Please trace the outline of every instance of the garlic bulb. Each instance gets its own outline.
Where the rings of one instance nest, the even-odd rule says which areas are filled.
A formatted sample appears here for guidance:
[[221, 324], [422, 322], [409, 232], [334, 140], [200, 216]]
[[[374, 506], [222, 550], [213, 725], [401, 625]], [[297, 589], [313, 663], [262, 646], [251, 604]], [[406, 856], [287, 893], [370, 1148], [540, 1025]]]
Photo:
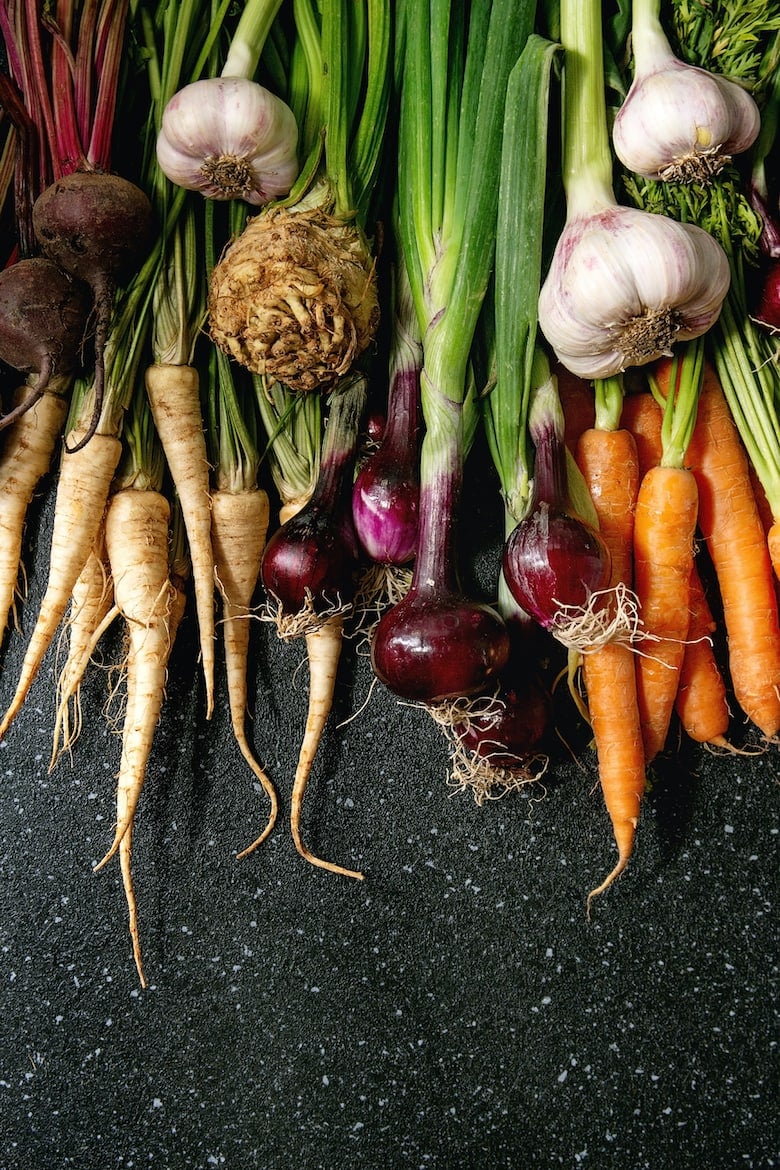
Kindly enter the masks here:
[[583, 378], [607, 378], [631, 366], [645, 364], [669, 352], [674, 342], [688, 340], [703, 334], [717, 319], [731, 279], [727, 256], [714, 238], [697, 226], [613, 203], [568, 221], [556, 246], [550, 269], [540, 293], [538, 309], [540, 327], [563, 366]]
[[223, 76], [196, 81], [180, 89], [166, 105], [157, 142], [157, 159], [162, 170], [173, 183], [188, 189], [199, 190], [208, 198], [223, 200], [240, 198], [253, 205], [259, 206], [288, 193], [298, 174], [297, 145], [298, 132], [294, 114], [282, 100], [255, 82], [242, 77]]
[[658, 18], [656, 0], [634, 0], [632, 38], [635, 64], [634, 78], [626, 99], [615, 117], [612, 136], [615, 152], [626, 168], [644, 177], [679, 182], [705, 182], [720, 171], [735, 155], [747, 150], [757, 137], [760, 127], [760, 113], [755, 101], [741, 86], [723, 77], [683, 62], [674, 56]]

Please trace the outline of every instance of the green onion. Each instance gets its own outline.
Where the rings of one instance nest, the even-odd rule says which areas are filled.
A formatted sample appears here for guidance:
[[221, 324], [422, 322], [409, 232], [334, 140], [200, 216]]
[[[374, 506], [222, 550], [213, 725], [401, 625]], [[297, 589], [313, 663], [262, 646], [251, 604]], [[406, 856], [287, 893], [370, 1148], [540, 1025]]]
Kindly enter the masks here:
[[502, 621], [494, 609], [465, 599], [460, 586], [455, 547], [455, 531], [462, 486], [464, 456], [478, 413], [469, 363], [477, 323], [493, 269], [504, 109], [509, 76], [532, 31], [535, 5], [501, 0], [491, 5], [470, 5], [442, 0], [412, 0], [405, 7], [405, 36], [400, 117], [399, 192], [400, 243], [409, 277], [423, 344], [421, 399], [426, 431], [421, 451], [419, 540], [412, 584], [405, 598], [381, 618], [374, 635], [372, 654], [375, 672], [397, 694], [429, 703], [483, 692], [506, 662], [509, 641]]

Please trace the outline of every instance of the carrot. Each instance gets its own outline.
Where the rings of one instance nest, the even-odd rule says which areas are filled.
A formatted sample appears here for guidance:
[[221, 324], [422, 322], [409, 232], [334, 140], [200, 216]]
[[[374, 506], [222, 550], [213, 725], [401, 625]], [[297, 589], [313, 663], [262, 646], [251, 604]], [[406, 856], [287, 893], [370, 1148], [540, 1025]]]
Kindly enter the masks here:
[[363, 880], [363, 874], [317, 857], [302, 843], [301, 820], [303, 799], [314, 761], [332, 705], [343, 634], [343, 615], [337, 614], [330, 617], [317, 629], [306, 635], [307, 658], [309, 663], [310, 687], [307, 716], [292, 792], [290, 820], [292, 836], [297, 850], [310, 863], [338, 874]]
[[689, 626], [689, 585], [694, 556], [694, 543], [698, 506], [698, 491], [695, 476], [687, 468], [658, 466], [645, 473], [640, 486], [635, 519], [635, 590], [639, 601], [643, 627], [637, 663], [637, 689], [646, 761], [651, 762], [664, 747], [670, 726]]
[[15, 694], [0, 724], [0, 739], [4, 736], [21, 707], [66, 610], [74, 586], [90, 554], [102, 521], [109, 486], [121, 452], [121, 441], [115, 436], [97, 433], [92, 436], [86, 446], [70, 451], [81, 441], [81, 431], [70, 433], [60, 466], [51, 543], [49, 577], [34, 630], [27, 648]]
[[195, 367], [160, 363], [148, 367], [145, 374], [147, 392], [155, 424], [179, 498], [190, 548], [196, 607], [200, 636], [201, 658], [206, 690], [206, 712], [208, 719], [213, 715], [215, 642], [214, 584], [214, 556], [211, 544], [211, 526], [209, 469], [199, 394], [199, 375]]
[[[632, 855], [641, 802], [646, 783], [645, 764], [636, 689], [635, 656], [629, 644], [615, 640], [583, 654], [582, 667], [590, 719], [597, 751], [600, 784], [618, 850], [618, 861], [606, 878], [587, 896], [588, 913], [593, 898], [608, 888], [626, 867]], [[576, 458], [592, 497], [599, 523], [599, 530], [610, 552], [612, 568], [609, 585], [613, 589], [622, 584], [630, 587], [633, 577], [633, 543], [634, 513], [639, 482], [637, 455], [633, 436], [626, 428], [612, 429], [588, 428], [580, 437], [576, 451]]]
[[594, 427], [595, 413], [593, 391], [589, 382], [573, 374], [557, 361], [551, 367], [557, 380], [558, 392], [565, 419], [564, 441], [573, 452], [580, 437], [585, 431]]
[[269, 519], [269, 501], [266, 491], [257, 489], [241, 491], [215, 491], [212, 498], [211, 520], [216, 579], [223, 603], [222, 623], [223, 627], [228, 694], [233, 733], [244, 758], [265, 791], [271, 804], [268, 819], [262, 832], [253, 843], [238, 854], [241, 859], [254, 850], [272, 832], [278, 813], [278, 796], [271, 781], [258, 762], [247, 739], [245, 724], [247, 701], [247, 666], [249, 643], [251, 603], [259, 579], [260, 567]]
[[91, 552], [72, 591], [71, 606], [67, 624], [68, 650], [66, 659], [57, 681], [57, 703], [50, 770], [54, 767], [62, 751], [69, 750], [80, 732], [81, 715], [78, 697], [84, 674], [101, 637], [119, 612], [114, 604], [112, 583], [106, 561], [102, 531], [95, 546]]
[[633, 578], [633, 537], [634, 519], [639, 481], [638, 455], [635, 441], [631, 432], [625, 428], [612, 430], [589, 428], [580, 435], [576, 450], [576, 461], [585, 478], [598, 517], [600, 534], [607, 544], [612, 560], [611, 586], [621, 583], [630, 586]]
[[710, 635], [715, 631], [716, 626], [698, 570], [694, 564], [689, 583], [689, 621], [688, 638], [685, 646], [675, 704], [676, 712], [687, 735], [697, 742], [720, 747], [729, 747], [726, 737], [730, 721], [730, 716], [724, 680], [716, 660]]
[[663, 417], [663, 410], [651, 393], [647, 391], [627, 394], [625, 398], [621, 416], [621, 424], [633, 434], [636, 448], [640, 478], [651, 468], [659, 465], [662, 455], [662, 445], [661, 432]]
[[134, 956], [142, 986], [146, 986], [138, 938], [136, 901], [131, 869], [132, 826], [145, 777], [155, 731], [163, 704], [169, 656], [172, 647], [171, 612], [175, 594], [169, 575], [168, 540], [170, 506], [165, 497], [156, 491], [127, 488], [113, 495], [106, 514], [105, 537], [116, 603], [127, 625], [127, 695], [116, 800], [117, 820], [113, 842], [94, 870], [99, 872], [119, 849], [120, 865], [129, 912]]
[[[708, 362], [705, 367], [697, 422], [688, 451], [689, 459], [699, 490], [699, 526], [711, 556], [721, 596], [728, 643], [728, 664], [735, 697], [745, 715], [770, 739], [780, 731], [780, 630], [774, 578], [767, 542], [749, 476], [748, 461], [714, 369]], [[670, 365], [663, 361], [657, 368], [658, 385], [668, 386]]]
[[24, 528], [27, 512], [37, 485], [49, 469], [56, 440], [61, 433], [67, 412], [67, 401], [63, 395], [47, 392], [8, 428], [0, 458], [0, 643], [4, 637], [9, 613], [12, 609], [20, 569]]
[[[697, 567], [694, 559], [689, 585], [689, 627], [679, 678], [675, 709], [687, 734], [698, 742], [708, 742], [720, 747], [728, 746], [724, 737], [730, 721], [724, 678], [716, 660], [709, 635], [714, 631], [715, 627]], [[638, 392], [626, 397], [622, 419], [635, 437], [641, 475], [661, 461], [663, 448], [661, 434], [663, 415], [661, 407], [650, 392]]]

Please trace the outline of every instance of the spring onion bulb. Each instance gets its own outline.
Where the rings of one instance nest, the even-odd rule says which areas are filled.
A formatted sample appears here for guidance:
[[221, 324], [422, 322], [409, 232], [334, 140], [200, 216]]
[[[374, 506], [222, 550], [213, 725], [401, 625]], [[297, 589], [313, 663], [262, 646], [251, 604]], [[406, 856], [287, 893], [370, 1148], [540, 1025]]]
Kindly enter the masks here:
[[722, 248], [706, 231], [694, 225], [617, 204], [612, 186], [612, 165], [607, 128], [601, 41], [601, 7], [595, 0], [578, 5], [562, 5], [561, 28], [565, 57], [563, 152], [563, 183], [567, 202], [566, 221], [539, 297], [539, 325], [561, 363], [581, 378], [608, 378], [630, 366], [646, 364], [671, 351], [672, 343], [700, 336], [716, 321], [731, 280], [728, 261]]
[[673, 54], [659, 18], [660, 0], [633, 0], [632, 42], [634, 57], [634, 77], [627, 96], [615, 118], [613, 129], [613, 143], [616, 154], [627, 169], [646, 177], [672, 182], [707, 182], [731, 161], [731, 157], [748, 149], [756, 139], [760, 126], [760, 114], [756, 102], [742, 86], [722, 76], [683, 62]]

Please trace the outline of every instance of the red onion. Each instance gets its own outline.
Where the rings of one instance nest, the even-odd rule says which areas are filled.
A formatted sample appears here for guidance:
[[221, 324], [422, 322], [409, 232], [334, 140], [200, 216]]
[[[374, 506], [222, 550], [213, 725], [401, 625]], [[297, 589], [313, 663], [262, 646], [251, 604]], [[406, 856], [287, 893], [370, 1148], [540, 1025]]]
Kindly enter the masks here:
[[534, 497], [530, 512], [516, 527], [504, 545], [503, 566], [506, 582], [516, 602], [545, 628], [564, 640], [564, 627], [572, 621], [573, 612], [586, 611], [592, 595], [608, 586], [611, 566], [609, 551], [597, 531], [573, 512], [569, 504], [563, 422], [557, 392], [551, 382], [539, 391], [530, 415], [529, 426], [536, 450], [534, 469]]
[[343, 609], [352, 601], [353, 579], [359, 553], [351, 512], [352, 471], [361, 414], [365, 403], [366, 385], [363, 375], [350, 379], [333, 392], [317, 482], [311, 497], [301, 510], [277, 530], [266, 546], [261, 568], [261, 578], [266, 592], [280, 607], [283, 615], [290, 617], [306, 611], [314, 615], [323, 615]]

